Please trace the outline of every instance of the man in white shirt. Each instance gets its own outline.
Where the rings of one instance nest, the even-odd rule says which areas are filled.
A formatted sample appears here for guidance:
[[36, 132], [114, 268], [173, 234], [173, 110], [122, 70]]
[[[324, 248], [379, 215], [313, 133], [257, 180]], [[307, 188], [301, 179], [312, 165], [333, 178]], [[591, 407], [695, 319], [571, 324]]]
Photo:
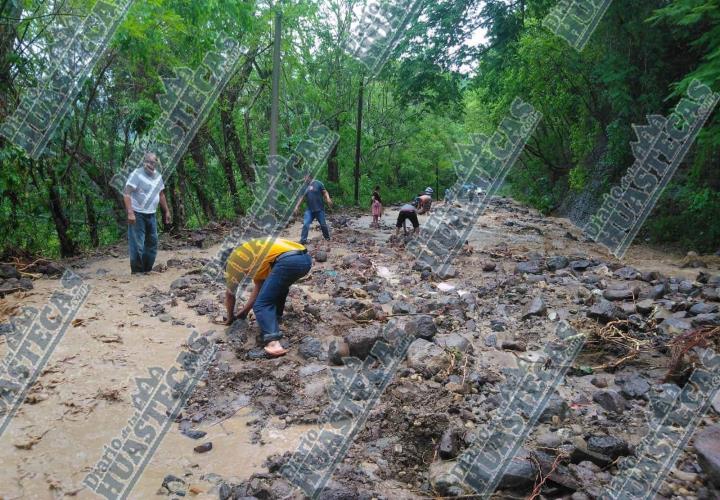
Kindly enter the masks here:
[[153, 153], [147, 152], [144, 157], [144, 167], [135, 169], [126, 182], [124, 194], [124, 201], [128, 218], [128, 231], [129, 253], [132, 274], [139, 273], [146, 273], [152, 270], [157, 253], [158, 241], [156, 214], [158, 204], [162, 207], [165, 225], [170, 224], [170, 215], [164, 191], [164, 186], [162, 175], [155, 170], [159, 163], [157, 156]]

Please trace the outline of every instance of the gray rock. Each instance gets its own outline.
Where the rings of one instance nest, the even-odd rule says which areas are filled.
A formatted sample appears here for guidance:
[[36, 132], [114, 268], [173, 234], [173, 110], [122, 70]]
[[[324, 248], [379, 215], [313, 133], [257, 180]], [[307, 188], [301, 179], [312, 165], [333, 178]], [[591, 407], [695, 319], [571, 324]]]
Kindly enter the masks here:
[[426, 315], [417, 316], [417, 317], [408, 323], [405, 331], [409, 334], [413, 334], [418, 338], [422, 338], [429, 341], [435, 336], [437, 329], [432, 316]]
[[497, 347], [497, 338], [496, 334], [491, 334], [484, 338], [484, 344], [488, 347]]
[[190, 288], [193, 284], [193, 280], [189, 277], [182, 277], [173, 281], [170, 285], [170, 289], [174, 290], [177, 289], [183, 289]]
[[13, 278], [18, 279], [20, 278], [20, 274], [14, 266], [10, 264], [0, 264], [0, 279], [9, 279]]
[[617, 269], [614, 273], [615, 275], [623, 279], [630, 280], [634, 280], [640, 278], [640, 272], [636, 269], [628, 266]]
[[527, 347], [523, 341], [509, 340], [504, 340], [501, 344], [501, 348], [507, 350], [523, 352], [526, 351]]
[[178, 494], [184, 496], [186, 488], [185, 482], [184, 480], [173, 475], [167, 474], [163, 480], [161, 487], [167, 490], [171, 494]]
[[505, 331], [506, 327], [506, 323], [500, 320], [491, 320], [491, 327], [492, 331], [499, 332]]
[[565, 268], [569, 265], [569, 261], [566, 257], [562, 256], [551, 256], [546, 261], [546, 267], [551, 271], [556, 271]]
[[632, 289], [624, 285], [617, 285], [606, 288], [603, 293], [604, 298], [614, 301], [625, 300], [629, 300], [635, 298], [639, 295], [639, 289], [636, 288]]
[[533, 299], [528, 306], [525, 311], [523, 315], [523, 319], [527, 318], [531, 316], [539, 316], [543, 315], [546, 311], [546, 306], [541, 296], [533, 298]]
[[431, 464], [428, 473], [428, 479], [433, 490], [436, 494], [447, 497], [451, 497], [462, 496], [465, 492], [464, 484], [461, 479], [450, 473], [457, 463], [454, 461], [436, 461]]
[[415, 306], [406, 302], [398, 301], [393, 304], [392, 309], [392, 314], [413, 314], [417, 312], [417, 310]]
[[596, 319], [606, 323], [612, 321], [625, 318], [626, 316], [622, 309], [611, 302], [602, 298], [601, 300], [592, 305], [588, 313], [588, 317]]
[[407, 356], [408, 367], [412, 368], [418, 372], [428, 377], [433, 376], [443, 369], [447, 367], [449, 360], [444, 350], [438, 346], [421, 338], [418, 338], [412, 342], [408, 349]]
[[595, 452], [610, 457], [611, 459], [615, 459], [621, 456], [625, 456], [629, 454], [629, 450], [628, 443], [621, 439], [607, 435], [594, 435], [587, 439], [587, 446], [589, 451]]
[[606, 378], [602, 377], [597, 377], [597, 376], [592, 378], [591, 383], [593, 385], [596, 387], [601, 388], [605, 388], [608, 386], [608, 382]]
[[369, 354], [374, 344], [379, 340], [383, 339], [382, 331], [375, 328], [357, 328], [352, 330], [344, 338], [346, 344], [348, 345], [349, 355], [361, 359], [365, 359]]
[[702, 302], [694, 304], [689, 311], [691, 315], [709, 314], [718, 312], [719, 308], [717, 304], [709, 304]]
[[482, 269], [482, 270], [486, 272], [488, 272], [495, 271], [496, 267], [496, 263], [489, 261], [483, 262]]
[[697, 327], [707, 325], [711, 325], [715, 326], [720, 325], [720, 314], [715, 313], [711, 314], [700, 314], [696, 316], [691, 319], [691, 323], [693, 327]]
[[665, 319], [659, 326], [660, 331], [664, 334], [671, 336], [677, 335], [686, 331], [692, 328], [692, 324], [690, 321], [678, 318], [672, 317], [672, 316]]
[[718, 292], [718, 288], [712, 287], [704, 287], [700, 295], [703, 299], [711, 301], [720, 301], [720, 295]]
[[632, 399], [646, 399], [646, 394], [650, 391], [650, 386], [646, 380], [639, 376], [632, 376], [623, 382], [621, 392], [625, 397]]
[[668, 283], [666, 282], [653, 286], [649, 293], [650, 298], [656, 300], [662, 298], [665, 294], [669, 293], [670, 289]]
[[315, 254], [315, 260], [318, 262], [326, 262], [328, 258], [327, 252], [323, 251], [317, 251]]
[[556, 433], [552, 432], [547, 432], [538, 436], [536, 440], [537, 445], [541, 447], [548, 448], [555, 448], [559, 447], [562, 443], [562, 439]]
[[311, 337], [304, 337], [299, 344], [298, 349], [299, 354], [305, 359], [310, 359], [314, 358], [318, 359], [322, 357], [323, 351], [322, 346], [322, 342], [318, 339]]
[[448, 266], [441, 269], [440, 269], [438, 273], [436, 273], [439, 278], [442, 279], [448, 279], [455, 278], [457, 275], [457, 271], [455, 267], [453, 266]]
[[449, 333], [451, 334], [439, 335], [434, 338], [434, 342], [439, 346], [451, 350], [456, 350], [460, 352], [472, 352], [473, 348], [472, 345], [468, 339], [462, 335], [457, 333]]
[[637, 302], [636, 307], [637, 312], [643, 314], [649, 314], [653, 312], [655, 308], [654, 302], [650, 299], [645, 299]]
[[594, 401], [603, 408], [608, 411], [619, 414], [623, 413], [626, 408], [626, 401], [617, 391], [608, 390], [606, 391], [596, 391], [593, 395], [593, 401]]
[[447, 460], [455, 458], [458, 454], [460, 447], [461, 436], [459, 431], [454, 428], [449, 428], [441, 435], [438, 452], [441, 459]]
[[556, 416], [562, 421], [566, 419], [569, 411], [569, 407], [563, 398], [556, 394], [553, 394], [549, 399], [547, 405], [541, 414], [538, 420], [542, 423], [547, 423], [552, 422], [553, 417]]
[[694, 442], [694, 446], [697, 453], [699, 463], [710, 480], [715, 486], [720, 487], [720, 425], [716, 424], [704, 429], [697, 433]]
[[515, 273], [520, 274], [542, 274], [542, 263], [538, 261], [527, 261], [525, 262], [521, 262], [517, 264], [515, 269]]
[[388, 292], [381, 292], [377, 297], [376, 301], [380, 304], [386, 304], [392, 301], [393, 299], [393, 295]]
[[570, 268], [576, 271], [583, 271], [590, 267], [591, 263], [591, 262], [586, 259], [577, 259], [579, 260], [574, 260], [569, 263]]
[[687, 280], [682, 280], [678, 285], [678, 292], [686, 295], [691, 293], [695, 288], [694, 284], [692, 282]]

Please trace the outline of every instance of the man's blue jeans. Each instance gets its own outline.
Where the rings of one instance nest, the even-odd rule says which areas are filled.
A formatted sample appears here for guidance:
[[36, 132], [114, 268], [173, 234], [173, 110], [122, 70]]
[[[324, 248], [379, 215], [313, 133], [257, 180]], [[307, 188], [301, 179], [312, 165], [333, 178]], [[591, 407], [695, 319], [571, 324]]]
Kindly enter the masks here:
[[305, 211], [304, 216], [303, 225], [301, 233], [300, 243], [304, 245], [307, 241], [310, 225], [314, 219], [317, 219], [321, 228], [323, 236], [326, 241], [330, 239], [329, 229], [326, 223], [324, 210], [312, 212], [309, 209]]
[[268, 277], [264, 282], [253, 308], [261, 333], [263, 344], [280, 339], [282, 335], [279, 329], [278, 318], [282, 317], [288, 293], [291, 285], [309, 272], [312, 265], [312, 260], [309, 254], [298, 254], [285, 257], [275, 262]]
[[157, 253], [158, 241], [156, 214], [148, 214], [137, 212], [135, 212], [136, 223], [128, 225], [129, 254], [132, 273], [148, 272], [152, 270]]

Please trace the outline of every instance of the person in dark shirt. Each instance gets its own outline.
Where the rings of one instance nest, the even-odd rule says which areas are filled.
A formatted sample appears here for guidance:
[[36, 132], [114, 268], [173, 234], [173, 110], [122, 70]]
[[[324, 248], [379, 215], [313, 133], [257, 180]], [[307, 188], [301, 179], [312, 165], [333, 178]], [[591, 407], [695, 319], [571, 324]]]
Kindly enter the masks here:
[[304, 245], [307, 241], [310, 225], [315, 218], [320, 225], [323, 236], [326, 241], [330, 241], [330, 233], [325, 219], [324, 204], [324, 200], [332, 207], [332, 201], [322, 182], [315, 180], [310, 180], [310, 176], [306, 177], [307, 187], [304, 195], [298, 202], [295, 208], [296, 214], [304, 198], [307, 207], [304, 215], [300, 243]]

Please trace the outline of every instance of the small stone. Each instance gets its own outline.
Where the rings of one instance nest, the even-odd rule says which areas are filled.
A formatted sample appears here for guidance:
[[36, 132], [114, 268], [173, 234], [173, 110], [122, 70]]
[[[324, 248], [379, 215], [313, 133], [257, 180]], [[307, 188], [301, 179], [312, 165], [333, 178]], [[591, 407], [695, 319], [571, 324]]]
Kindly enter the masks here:
[[655, 308], [655, 305], [652, 299], [645, 299], [637, 302], [636, 307], [637, 312], [643, 314], [649, 314], [653, 312]]
[[326, 262], [328, 258], [327, 252], [323, 251], [317, 251], [314, 257], [316, 262]]
[[546, 259], [546, 264], [547, 268], [551, 271], [555, 271], [566, 268], [569, 264], [569, 260], [563, 256], [553, 256]]
[[632, 399], [639, 399], [641, 398], [645, 399], [645, 395], [649, 392], [650, 386], [646, 380], [639, 376], [632, 376], [625, 381], [622, 385], [621, 393], [626, 397]]
[[192, 439], [199, 439], [206, 436], [208, 432], [198, 430], [190, 429], [186, 429], [182, 431], [182, 434]]
[[520, 274], [542, 274], [542, 266], [540, 262], [536, 261], [527, 261], [525, 262], [521, 262], [517, 264], [515, 269], [515, 273]]
[[620, 414], [624, 412], [626, 407], [626, 402], [622, 396], [615, 391], [608, 390], [606, 391], [596, 391], [593, 395], [593, 400], [599, 405], [606, 410], [615, 413]]
[[641, 276], [639, 271], [632, 267], [627, 266], [617, 269], [614, 273], [615, 275], [626, 280], [633, 280], [637, 279]]
[[463, 353], [466, 352], [472, 352], [472, 345], [468, 339], [462, 335], [457, 333], [449, 333], [451, 334], [439, 335], [434, 338], [434, 342], [441, 347], [451, 350], [456, 350]]
[[459, 452], [460, 446], [460, 437], [459, 433], [456, 429], [450, 428], [441, 435], [438, 452], [441, 459], [446, 460], [455, 458]]
[[692, 324], [690, 321], [678, 318], [672, 317], [672, 316], [665, 319], [659, 326], [660, 331], [664, 334], [670, 336], [674, 336], [682, 333], [692, 328]]
[[437, 331], [437, 328], [432, 317], [428, 315], [420, 315], [406, 325], [406, 333], [413, 334], [418, 338], [422, 338], [429, 341], [434, 337]]
[[561, 421], [565, 420], [569, 411], [569, 407], [563, 398], [556, 394], [553, 394], [549, 399], [547, 405], [541, 414], [538, 420], [542, 423], [548, 423], [553, 421], [555, 416]]
[[438, 346], [423, 339], [419, 338], [412, 342], [407, 351], [407, 366], [428, 377], [432, 376], [448, 366], [449, 361], [445, 351]]
[[537, 297], [533, 298], [523, 315], [523, 319], [527, 318], [531, 316], [539, 316], [543, 315], [546, 311], [546, 306], [542, 298], [543, 297]]
[[386, 304], [392, 301], [393, 299], [393, 295], [388, 292], [381, 292], [377, 297], [376, 301], [380, 304]]
[[415, 306], [406, 302], [398, 301], [393, 304], [392, 309], [392, 314], [413, 314], [417, 312]]
[[629, 450], [628, 443], [621, 439], [607, 435], [595, 435], [587, 439], [588, 450], [610, 457], [612, 460], [629, 454]]
[[553, 449], [559, 447], [562, 443], [562, 439], [555, 433], [551, 432], [547, 432], [537, 437], [536, 441], [537, 445], [541, 447]]
[[377, 341], [383, 339], [382, 331], [372, 328], [357, 328], [352, 330], [349, 334], [344, 337], [345, 343], [347, 343], [349, 351], [349, 355], [360, 359], [364, 359], [369, 355], [370, 351]]
[[509, 340], [503, 340], [500, 348], [507, 350], [523, 352], [526, 351], [527, 347], [525, 343], [521, 341]]
[[639, 289], [632, 289], [626, 286], [617, 286], [615, 287], [610, 287], [604, 290], [603, 294], [603, 298], [614, 301], [625, 300], [630, 300], [636, 298], [639, 294]]
[[165, 488], [169, 493], [174, 494], [184, 494], [185, 488], [185, 481], [173, 475], [167, 474], [163, 480], [162, 484], [162, 488]]
[[585, 259], [581, 259], [577, 260], [574, 260], [569, 263], [571, 269], [575, 270], [576, 271], [583, 271], [587, 269], [591, 265], [590, 261], [589, 261]]
[[695, 315], [716, 313], [719, 309], [717, 304], [709, 304], [702, 302], [693, 305], [689, 310], [690, 314]]
[[591, 380], [591, 384], [599, 388], [604, 388], [608, 387], [608, 382], [606, 378], [602, 377], [593, 377]]
[[301, 341], [298, 347], [298, 353], [305, 359], [310, 359], [314, 358], [319, 359], [322, 355], [322, 342], [318, 339], [311, 337], [304, 337]]
[[600, 301], [595, 303], [588, 312], [588, 317], [597, 319], [605, 323], [623, 318], [627, 315], [617, 306], [608, 300], [601, 299]]
[[437, 276], [441, 279], [451, 279], [456, 277], [457, 275], [457, 271], [455, 267], [453, 266], [448, 266], [441, 268], [437, 274]]
[[205, 453], [211, 450], [212, 450], [213, 444], [212, 446], [212, 442], [208, 442], [194, 448], [194, 451], [198, 453]]
[[486, 272], [496, 271], [495, 270], [497, 265], [493, 262], [487, 261], [482, 264], [482, 270]]

